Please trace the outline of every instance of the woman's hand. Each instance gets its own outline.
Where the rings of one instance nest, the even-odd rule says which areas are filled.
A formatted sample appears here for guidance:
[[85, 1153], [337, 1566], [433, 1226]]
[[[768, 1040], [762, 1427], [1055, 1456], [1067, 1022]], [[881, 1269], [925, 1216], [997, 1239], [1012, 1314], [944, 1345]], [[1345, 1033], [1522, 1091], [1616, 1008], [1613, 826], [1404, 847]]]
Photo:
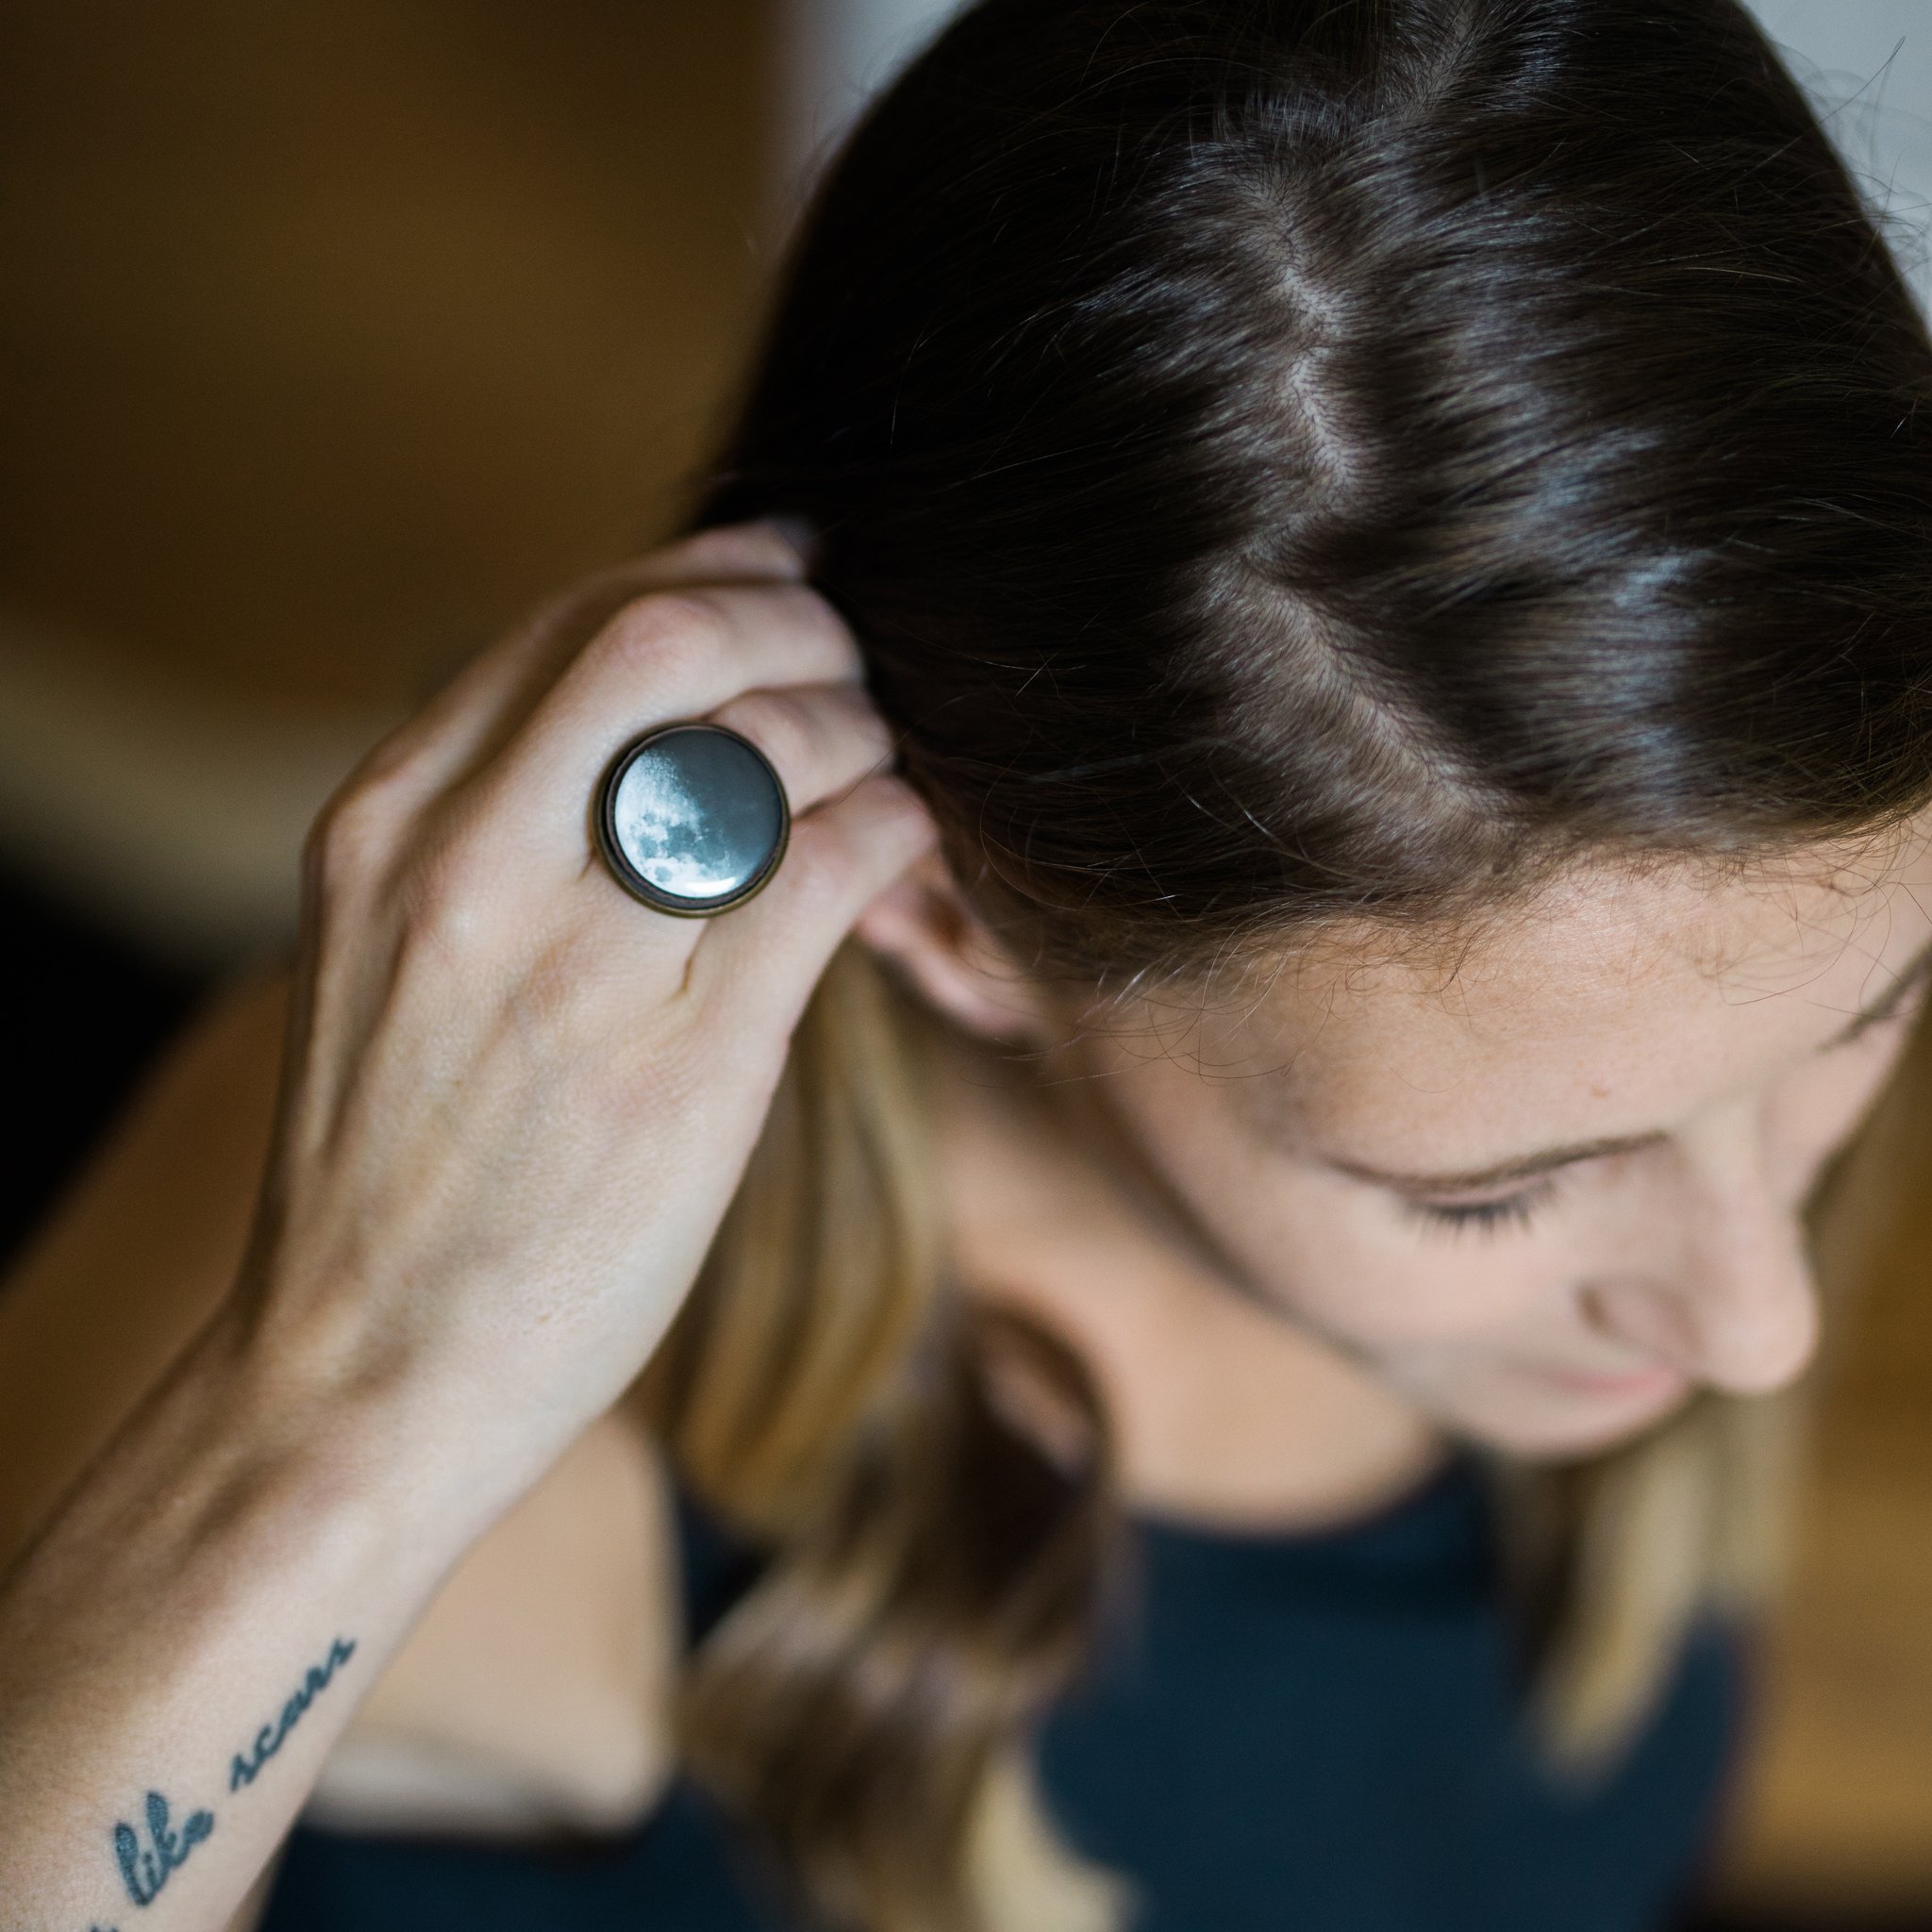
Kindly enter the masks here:
[[[375, 750], [324, 810], [307, 849], [305, 914], [276, 1127], [239, 1282], [0, 1583], [0, 1895], [7, 1925], [203, 1932], [225, 1923], [270, 1858], [357, 1704], [459, 1555], [638, 1374], [693, 1278], [758, 1135], [792, 1027], [823, 965], [861, 909], [932, 841], [924, 808], [886, 770], [891, 744], [861, 691], [854, 643], [774, 529], [714, 531], [579, 590], [467, 668], [425, 710]], [[608, 874], [593, 841], [593, 793], [617, 749], [656, 724], [706, 717], [757, 741], [780, 772], [796, 815], [784, 862], [756, 900], [708, 922], [666, 917], [633, 900]]]
[[[710, 532], [580, 592], [468, 667], [435, 703], [372, 753], [320, 815], [307, 852], [307, 910], [282, 1112], [243, 1287], [261, 1332], [291, 1348], [322, 1349], [354, 1374], [406, 1373], [473, 1454], [500, 1459], [510, 1481], [525, 1481], [637, 1374], [693, 1279], [758, 1132], [796, 1017], [831, 952], [865, 905], [931, 841], [930, 822], [908, 788], [887, 773], [891, 740], [859, 686], [860, 659], [841, 620], [805, 584], [798, 552], [770, 526]], [[792, 803], [795, 828], [779, 872], [756, 900], [709, 921], [666, 917], [631, 899], [608, 874], [591, 841], [593, 791], [617, 748], [651, 725], [702, 717], [741, 731], [773, 759]]]

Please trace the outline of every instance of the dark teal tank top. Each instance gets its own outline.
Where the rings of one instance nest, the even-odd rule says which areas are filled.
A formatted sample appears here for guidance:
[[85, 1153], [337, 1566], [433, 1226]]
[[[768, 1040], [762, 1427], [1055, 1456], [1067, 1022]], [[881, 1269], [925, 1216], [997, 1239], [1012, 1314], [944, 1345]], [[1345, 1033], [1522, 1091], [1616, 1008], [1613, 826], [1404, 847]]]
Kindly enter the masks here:
[[[1695, 1629], [1651, 1724], [1612, 1776], [1583, 1792], [1546, 1779], [1520, 1733], [1520, 1694], [1498, 1590], [1491, 1501], [1474, 1458], [1459, 1454], [1419, 1489], [1368, 1519], [1319, 1533], [1242, 1535], [1137, 1518], [1134, 1596], [1084, 1683], [1049, 1711], [1036, 1740], [1041, 1790], [1058, 1826], [1074, 1846], [1124, 1874], [1141, 1902], [1133, 1932], [1650, 1932], [1677, 1923], [1700, 1881], [1735, 1761], [1749, 1659], [1738, 1634], [1713, 1624]], [[622, 1840], [544, 1852], [295, 1830], [269, 1905], [263, 1932], [795, 1932], [730, 1823], [697, 1790], [678, 1782], [649, 1821]], [[758, 1561], [680, 1496], [688, 1627], [699, 1639], [755, 1578]]]

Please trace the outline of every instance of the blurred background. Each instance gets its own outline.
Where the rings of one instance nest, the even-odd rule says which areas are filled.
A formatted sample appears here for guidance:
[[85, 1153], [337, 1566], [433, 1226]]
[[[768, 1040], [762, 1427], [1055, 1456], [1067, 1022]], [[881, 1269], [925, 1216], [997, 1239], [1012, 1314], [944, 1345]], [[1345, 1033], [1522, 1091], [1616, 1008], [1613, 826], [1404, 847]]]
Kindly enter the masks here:
[[[780, 245], [816, 164], [861, 100], [949, 8], [926, 0], [292, 0], [270, 8], [229, 0], [13, 0], [0, 8], [0, 1066], [14, 1126], [0, 1171], [0, 1266], [30, 1233], [160, 1042], [213, 983], [287, 940], [302, 830], [354, 758], [457, 662], [563, 577], [644, 547], [667, 529], [732, 391]], [[1825, 1357], [1795, 1589], [1772, 1641], [1770, 1682], [1704, 1928], [1932, 1928], [1932, 1120], [1906, 1103], [1890, 1118], [1910, 1181], [1869, 1215], [1859, 1289]], [[1925, 210], [1932, 190], [1932, 0], [1757, 0], [1926, 291]]]

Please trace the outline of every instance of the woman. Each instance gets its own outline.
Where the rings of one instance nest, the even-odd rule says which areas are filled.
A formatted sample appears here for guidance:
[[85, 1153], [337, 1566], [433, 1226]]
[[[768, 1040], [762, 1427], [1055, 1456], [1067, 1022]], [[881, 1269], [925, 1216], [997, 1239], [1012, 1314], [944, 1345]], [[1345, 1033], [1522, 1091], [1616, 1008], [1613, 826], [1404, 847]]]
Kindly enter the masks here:
[[[315, 828], [295, 972], [213, 1017], [0, 1307], [1, 1411], [37, 1415], [0, 1453], [15, 1561], [0, 1597], [0, 1894], [32, 1924], [160, 1927], [357, 1925], [1634, 1927], [1657, 1924], [1695, 1875], [1738, 1719], [1740, 1648], [1764, 1573], [1778, 1408], [1817, 1339], [1801, 1211], [1888, 1077], [1928, 967], [1932, 777], [1932, 351], [1890, 258], [1802, 99], [1734, 0], [988, 1], [953, 28], [861, 129], [812, 220], [747, 407], [689, 541], [578, 591], [475, 662], [349, 779]], [[620, 891], [592, 830], [614, 753], [670, 721], [735, 728], [771, 758], [796, 823], [758, 896], [711, 919], [670, 918]]]

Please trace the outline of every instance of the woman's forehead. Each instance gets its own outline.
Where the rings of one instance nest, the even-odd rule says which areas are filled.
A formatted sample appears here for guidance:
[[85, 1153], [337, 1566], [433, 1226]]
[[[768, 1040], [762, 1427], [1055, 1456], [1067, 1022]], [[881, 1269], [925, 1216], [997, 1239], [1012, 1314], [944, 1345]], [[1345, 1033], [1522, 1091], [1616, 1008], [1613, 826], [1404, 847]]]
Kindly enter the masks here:
[[1551, 1132], [1577, 1115], [1582, 1138], [1606, 1128], [1606, 1112], [1646, 1116], [1693, 1106], [1792, 1057], [1820, 1048], [1914, 965], [1932, 939], [1932, 842], [1896, 842], [1883, 864], [1863, 854], [1857, 865], [1792, 862], [1722, 877], [1683, 867], [1578, 871], [1456, 942], [1408, 948], [1332, 942], [1282, 960], [1241, 998], [1206, 1002], [1178, 1058], [1210, 1078], [1227, 1078], [1233, 1099], [1260, 1124], [1340, 1128], [1491, 1108]]

